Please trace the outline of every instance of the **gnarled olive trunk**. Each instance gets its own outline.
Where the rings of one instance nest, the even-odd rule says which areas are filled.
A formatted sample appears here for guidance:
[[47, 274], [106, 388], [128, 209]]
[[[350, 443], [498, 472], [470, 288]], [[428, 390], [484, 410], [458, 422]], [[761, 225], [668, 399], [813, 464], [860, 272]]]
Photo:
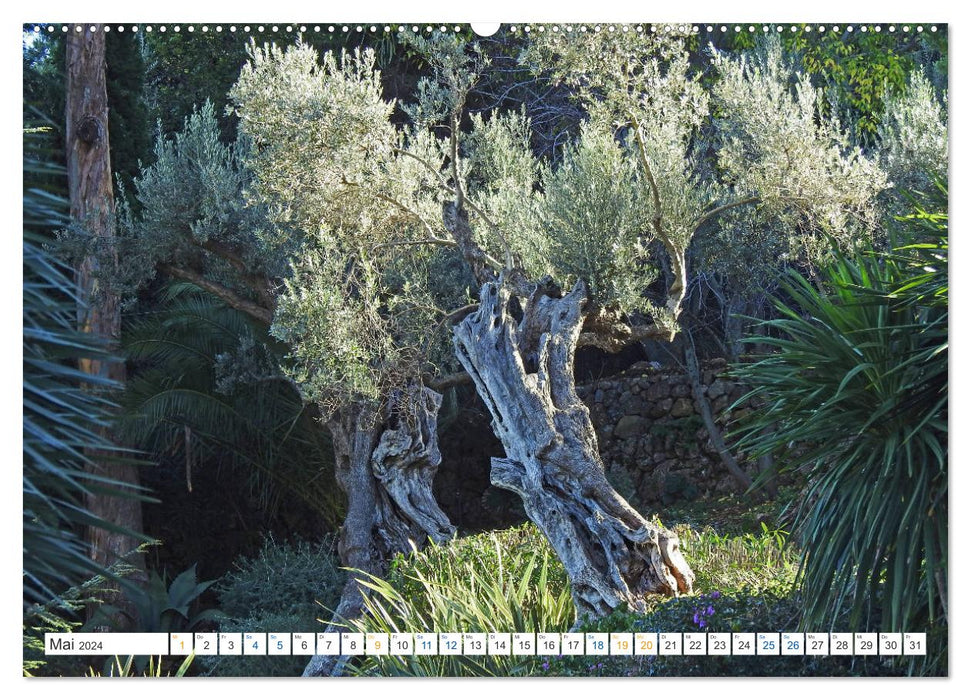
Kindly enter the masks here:
[[506, 458], [492, 460], [492, 483], [521, 495], [527, 514], [544, 532], [568, 572], [573, 596], [579, 615], [604, 615], [625, 602], [631, 609], [643, 611], [647, 594], [675, 595], [691, 591], [694, 574], [681, 555], [677, 536], [646, 521], [611, 486], [606, 479], [588, 409], [576, 395], [573, 375], [574, 353], [584, 319], [585, 285], [579, 283], [563, 298], [539, 286], [526, 303], [521, 322], [511, 315], [510, 294], [500, 281], [483, 284], [479, 309], [454, 327], [454, 344], [458, 355], [493, 417], [493, 428], [506, 450]]
[[388, 555], [423, 546], [428, 538], [439, 544], [451, 538], [456, 530], [436, 502], [432, 490], [433, 480], [441, 461], [437, 435], [437, 418], [443, 397], [431, 389], [423, 388], [407, 398], [411, 407], [396, 419], [393, 427], [386, 423], [380, 438], [371, 455], [371, 471], [377, 482], [378, 506], [377, 531], [384, 550]]
[[[339, 553], [342, 566], [373, 575], [383, 575], [388, 561], [394, 554], [421, 547], [430, 539], [438, 544], [450, 538], [455, 530], [432, 495], [432, 483], [441, 459], [437, 438], [437, 418], [442, 396], [428, 388], [414, 389], [408, 399], [410, 409], [394, 415], [384, 415], [375, 404], [359, 403], [341, 410], [327, 424], [333, 440], [337, 481], [347, 498], [347, 513], [339, 538]], [[349, 576], [327, 632], [340, 631], [334, 623], [355, 618], [361, 613], [363, 601], [361, 587], [353, 571]], [[303, 676], [339, 675], [348, 656], [313, 656], [304, 671]]]

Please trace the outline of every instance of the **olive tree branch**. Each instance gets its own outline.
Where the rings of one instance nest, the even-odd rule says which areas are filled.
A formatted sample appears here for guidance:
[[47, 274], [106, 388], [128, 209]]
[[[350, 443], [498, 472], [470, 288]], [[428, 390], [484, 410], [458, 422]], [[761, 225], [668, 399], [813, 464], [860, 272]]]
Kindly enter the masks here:
[[686, 265], [684, 248], [677, 246], [663, 226], [661, 211], [661, 201], [658, 187], [649, 162], [647, 147], [639, 120], [634, 114], [629, 114], [634, 130], [635, 137], [638, 147], [639, 159], [648, 182], [655, 210], [652, 222], [657, 236], [668, 253], [672, 268], [673, 280], [668, 290], [668, 298], [666, 307], [675, 319], [680, 315], [680, 308], [687, 291]]
[[[511, 250], [506, 239], [497, 224], [473, 201], [466, 196], [459, 186], [453, 187], [443, 178], [439, 170], [435, 168], [425, 159], [405, 149], [394, 147], [393, 151], [398, 154], [413, 159], [434, 175], [440, 187], [446, 192], [450, 194], [486, 223], [496, 234], [505, 249], [506, 266], [482, 250], [483, 256], [496, 271], [512, 268], [512, 261]], [[453, 158], [453, 177], [457, 177], [457, 166]]]
[[[390, 204], [398, 208], [418, 221], [428, 233], [431, 240], [444, 244], [447, 239], [440, 239], [429, 222], [416, 211], [405, 204], [394, 198], [377, 191], [366, 188], [359, 183], [348, 180], [345, 176], [342, 176], [342, 181], [344, 185], [364, 191], [375, 198]], [[383, 247], [380, 245], [374, 248]]]
[[692, 231], [697, 232], [704, 223], [726, 211], [737, 207], [760, 202], [761, 198], [756, 196], [752, 196], [716, 207], [708, 211], [699, 218], [695, 223]]

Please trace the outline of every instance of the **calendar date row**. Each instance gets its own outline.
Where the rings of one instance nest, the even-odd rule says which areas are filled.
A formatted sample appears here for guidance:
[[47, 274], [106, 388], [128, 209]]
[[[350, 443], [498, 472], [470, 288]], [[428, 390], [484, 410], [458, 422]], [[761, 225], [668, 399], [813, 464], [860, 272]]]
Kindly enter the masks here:
[[887, 656], [926, 655], [926, 633], [824, 633], [780, 632], [730, 633], [707, 632], [513, 633], [412, 632], [406, 633], [337, 633], [213, 632], [209, 633], [133, 634], [45, 634], [45, 652], [49, 655], [234, 655], [253, 656], [298, 655], [404, 656], [423, 655], [554, 656], [558, 655], [613, 656], [714, 655], [733, 656], [872, 655]]

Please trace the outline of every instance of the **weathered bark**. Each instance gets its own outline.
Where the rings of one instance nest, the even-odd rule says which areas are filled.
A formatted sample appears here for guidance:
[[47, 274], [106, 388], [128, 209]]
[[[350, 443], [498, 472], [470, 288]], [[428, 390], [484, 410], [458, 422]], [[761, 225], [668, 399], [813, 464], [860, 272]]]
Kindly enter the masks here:
[[385, 429], [371, 456], [371, 470], [379, 484], [379, 518], [378, 533], [385, 549], [391, 553], [405, 551], [422, 546], [428, 538], [439, 544], [451, 538], [455, 530], [433, 496], [432, 484], [441, 460], [437, 436], [437, 417], [442, 401], [441, 395], [425, 387], [408, 399], [415, 404], [406, 416], [399, 418], [397, 427]]
[[[347, 513], [339, 537], [339, 555], [342, 566], [374, 575], [382, 573], [383, 558], [375, 536], [378, 503], [377, 484], [371, 472], [371, 456], [378, 442], [381, 426], [376, 406], [361, 404], [344, 409], [327, 423], [333, 441], [336, 481], [347, 497]], [[354, 575], [350, 574], [342, 592], [342, 596], [333, 617], [336, 622], [355, 618], [360, 614], [362, 603], [361, 588]], [[303, 676], [338, 675], [349, 657], [313, 656], [304, 671]], [[328, 632], [339, 631], [333, 621], [327, 628]]]
[[506, 459], [492, 459], [492, 483], [521, 495], [527, 514], [543, 531], [566, 568], [579, 614], [601, 616], [625, 603], [633, 610], [644, 611], [648, 594], [674, 595], [691, 591], [694, 574], [681, 555], [676, 535], [648, 523], [607, 482], [588, 410], [576, 395], [573, 375], [574, 353], [584, 321], [585, 285], [579, 281], [568, 295], [560, 297], [551, 285], [538, 285], [528, 300], [519, 324], [510, 313], [510, 292], [501, 280], [482, 285], [479, 309], [454, 327], [454, 344], [458, 355], [493, 417], [493, 428], [506, 450]]
[[[340, 533], [339, 553], [342, 566], [372, 575], [382, 575], [390, 558], [395, 554], [422, 547], [429, 539], [439, 544], [451, 538], [455, 530], [432, 496], [432, 483], [441, 459], [437, 437], [437, 418], [442, 396], [426, 388], [420, 388], [407, 397], [410, 409], [397, 414], [391, 410], [384, 416], [375, 404], [359, 403], [342, 410], [327, 423], [333, 440], [337, 483], [347, 496], [347, 514]], [[362, 591], [356, 576], [351, 572], [342, 592], [342, 596], [327, 632], [340, 631], [336, 624], [360, 616], [363, 603]], [[304, 671], [303, 676], [339, 675], [349, 656], [313, 656]]]
[[[111, 239], [114, 205], [109, 151], [107, 98], [105, 76], [105, 36], [99, 24], [93, 31], [71, 32], [67, 37], [66, 154], [71, 216], [94, 237], [102, 240], [96, 248], [104, 249]], [[91, 557], [102, 566], [110, 566], [123, 558], [130, 565], [142, 568], [142, 557], [131, 554], [141, 542], [134, 534], [142, 530], [142, 504], [132, 489], [118, 488], [119, 494], [91, 493], [86, 496], [86, 506], [94, 516], [118, 526], [125, 532], [89, 527], [87, 534]], [[78, 326], [83, 331], [104, 338], [111, 348], [117, 344], [121, 328], [120, 304], [117, 296], [99, 287], [99, 255], [92, 255], [83, 261], [78, 271]], [[100, 477], [137, 488], [139, 481], [137, 466], [128, 461], [95, 457], [95, 464], [89, 468]], [[85, 373], [121, 383], [125, 381], [125, 365], [119, 361], [81, 360], [80, 369]], [[117, 607], [131, 617], [134, 611], [122, 593], [105, 595], [105, 602]], [[119, 615], [117, 622], [122, 625], [124, 619]]]
[[701, 381], [701, 375], [695, 351], [690, 339], [686, 339], [684, 349], [687, 370], [692, 387], [692, 391], [704, 424], [711, 440], [722, 462], [744, 491], [748, 491], [752, 487], [753, 481], [751, 477], [739, 464], [725, 443], [721, 432], [714, 419], [709, 401], [704, 392]]

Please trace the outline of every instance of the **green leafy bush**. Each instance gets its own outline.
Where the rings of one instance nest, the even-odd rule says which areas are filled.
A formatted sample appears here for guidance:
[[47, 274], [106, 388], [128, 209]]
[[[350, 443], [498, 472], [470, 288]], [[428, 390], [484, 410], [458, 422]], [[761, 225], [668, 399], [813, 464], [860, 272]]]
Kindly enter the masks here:
[[[576, 615], [564, 569], [545, 540], [533, 524], [528, 524], [508, 531], [471, 536], [395, 559], [387, 580], [359, 574], [366, 588], [364, 616], [348, 624], [353, 631], [386, 633], [433, 631], [477, 632], [566, 632], [574, 622]], [[489, 676], [530, 675], [539, 663], [538, 657], [494, 656], [415, 656], [406, 657], [363, 657], [351, 670], [358, 675], [406, 676]]]
[[787, 595], [793, 588], [797, 571], [798, 553], [787, 543], [787, 533], [781, 530], [771, 530], [763, 523], [759, 534], [721, 535], [711, 527], [696, 529], [684, 525], [675, 527], [685, 555], [696, 574], [695, 591], [700, 593], [716, 591], [727, 592], [770, 593], [780, 595]]
[[[802, 602], [794, 590], [799, 554], [790, 544], [784, 531], [770, 528], [763, 523], [757, 533], [722, 535], [709, 526], [697, 529], [684, 525], [675, 527], [685, 553], [697, 575], [694, 595], [671, 599], [658, 597], [647, 613], [642, 615], [621, 609], [602, 619], [584, 621], [576, 630], [582, 632], [734, 632], [796, 631]], [[692, 656], [626, 657], [540, 657], [538, 675], [596, 676], [683, 676], [844, 675], [859, 673], [868, 675], [895, 672], [888, 664], [871, 664], [865, 669], [846, 660], [803, 657], [792, 658]]]
[[[337, 559], [335, 539], [328, 536], [315, 543], [299, 540], [289, 543], [279, 543], [269, 536], [255, 557], [240, 557], [235, 564], [235, 570], [225, 574], [215, 586], [225, 618], [220, 623], [220, 632], [321, 632], [325, 626], [318, 618], [329, 617], [329, 611], [337, 607], [345, 577]], [[199, 657], [199, 663], [209, 675], [228, 676], [299, 676], [307, 662], [307, 657], [295, 656], [253, 657], [219, 656], [215, 657]]]
[[[646, 614], [638, 614], [621, 608], [605, 618], [583, 621], [576, 629], [580, 632], [784, 632], [797, 630], [803, 601], [795, 589], [799, 553], [788, 543], [786, 533], [762, 524], [759, 532], [736, 535], [721, 535], [711, 527], [695, 530], [688, 526], [676, 527], [685, 555], [698, 575], [694, 595], [671, 599], [658, 596]], [[878, 660], [840, 657], [690, 656], [562, 656], [538, 658], [531, 670], [538, 676], [755, 676], [877, 675], [902, 674], [904, 670], [882, 658]]]
[[269, 535], [255, 557], [239, 557], [234, 570], [224, 575], [216, 587], [222, 609], [228, 617], [241, 618], [262, 610], [286, 613], [307, 613], [308, 622], [312, 622], [322, 612], [316, 603], [328, 607], [339, 599], [344, 580], [336, 555], [336, 539], [328, 535], [315, 544], [300, 539], [290, 543], [278, 543]]

